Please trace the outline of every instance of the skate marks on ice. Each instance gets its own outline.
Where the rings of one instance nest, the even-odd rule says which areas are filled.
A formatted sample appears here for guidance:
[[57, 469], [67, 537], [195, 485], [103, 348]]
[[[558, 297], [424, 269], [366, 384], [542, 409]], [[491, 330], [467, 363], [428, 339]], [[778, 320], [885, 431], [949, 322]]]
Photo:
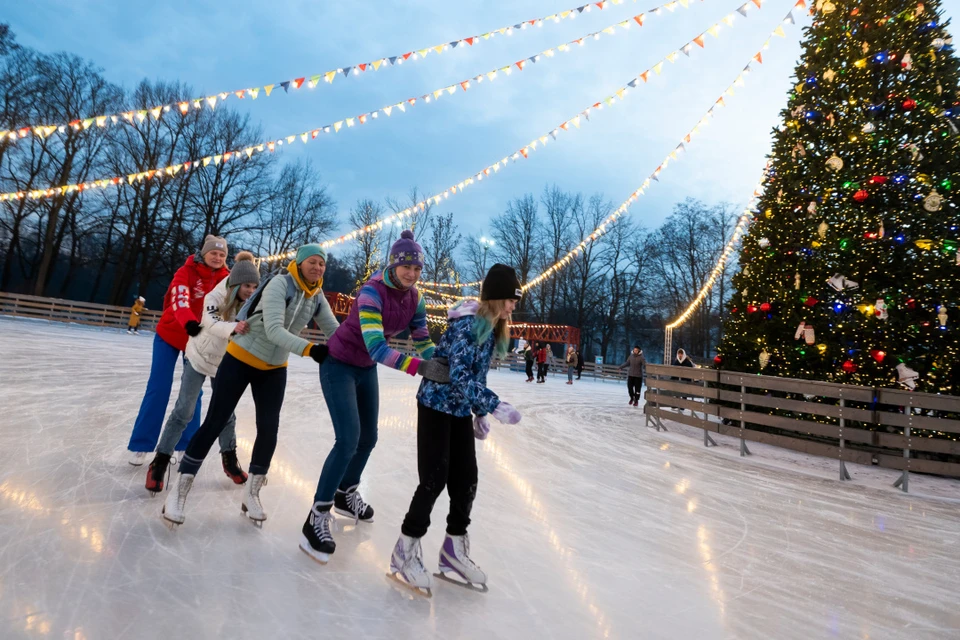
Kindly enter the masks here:
[[460, 587], [476, 593], [489, 593], [489, 588], [487, 584], [477, 584], [452, 578], [443, 572], [438, 572], [433, 574], [433, 577], [445, 582], [456, 585]]

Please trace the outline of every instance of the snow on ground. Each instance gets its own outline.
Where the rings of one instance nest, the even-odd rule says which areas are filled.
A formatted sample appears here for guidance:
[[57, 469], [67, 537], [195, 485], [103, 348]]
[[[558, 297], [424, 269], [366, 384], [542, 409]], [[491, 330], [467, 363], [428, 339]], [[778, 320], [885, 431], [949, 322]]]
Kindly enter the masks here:
[[[627, 406], [624, 385], [583, 381], [571, 387], [552, 374], [547, 384], [525, 383], [522, 373], [491, 372], [490, 385], [525, 414], [517, 427], [494, 424], [491, 439], [479, 444], [480, 484], [471, 531], [472, 555], [490, 576], [490, 593], [480, 595], [440, 582], [431, 601], [410, 594], [384, 577], [402, 518], [416, 484], [415, 379], [382, 368], [380, 437], [360, 489], [377, 511], [376, 523], [357, 526], [338, 518], [336, 555], [324, 568], [298, 551], [297, 542], [323, 460], [334, 439], [313, 362], [292, 357], [277, 453], [263, 499], [270, 518], [260, 531], [239, 515], [240, 493], [210, 456], [189, 496], [186, 524], [171, 532], [160, 519], [161, 498], [150, 498], [143, 487], [146, 468], [127, 465], [124, 450], [147, 378], [152, 334], [135, 337], [113, 331], [0, 317], [0, 638], [315, 638], [319, 637], [418, 638], [948, 638], [960, 636], [956, 595], [960, 586], [960, 508], [956, 481], [913, 475], [908, 496], [889, 487], [889, 471], [852, 466], [853, 483], [838, 483], [833, 462], [751, 444], [755, 456], [741, 460], [733, 438], [705, 451], [697, 431], [673, 424], [668, 434], [645, 427], [642, 410]], [[252, 402], [246, 396], [237, 411], [241, 461], [247, 462], [255, 433]], [[448, 504], [442, 496], [423, 545], [427, 564], [434, 569]]]

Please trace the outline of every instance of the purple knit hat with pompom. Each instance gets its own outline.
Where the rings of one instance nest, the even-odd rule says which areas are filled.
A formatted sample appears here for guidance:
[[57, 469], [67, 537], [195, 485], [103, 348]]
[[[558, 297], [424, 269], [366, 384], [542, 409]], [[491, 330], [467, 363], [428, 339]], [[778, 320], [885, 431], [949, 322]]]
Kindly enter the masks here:
[[401, 232], [401, 237], [392, 245], [389, 256], [388, 271], [403, 265], [424, 267], [425, 257], [422, 247], [415, 241], [413, 232], [410, 230], [405, 230]]

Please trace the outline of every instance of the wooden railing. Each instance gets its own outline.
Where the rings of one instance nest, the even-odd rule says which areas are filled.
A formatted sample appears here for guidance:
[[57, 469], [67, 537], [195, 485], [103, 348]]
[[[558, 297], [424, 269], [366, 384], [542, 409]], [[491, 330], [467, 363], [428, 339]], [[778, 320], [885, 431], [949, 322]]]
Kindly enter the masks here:
[[[125, 307], [9, 293], [0, 292], [0, 315], [6, 315], [88, 325], [124, 328], [128, 326], [130, 307]], [[152, 310], [144, 310], [141, 314], [141, 329], [153, 330], [161, 315], [160, 311]]]
[[[910, 471], [960, 477], [960, 464], [944, 458], [960, 456], [960, 442], [949, 439], [960, 434], [960, 397], [757, 375], [700, 368], [648, 365], [646, 373], [645, 413], [648, 426], [664, 429], [663, 419], [667, 419], [704, 430], [704, 446], [715, 445], [711, 432], [740, 438], [740, 455], [750, 455], [747, 441], [764, 443], [838, 460], [840, 480], [851, 479], [845, 462], [893, 468], [902, 472], [895, 485], [907, 492]], [[945, 434], [949, 437], [933, 437], [933, 432]]]

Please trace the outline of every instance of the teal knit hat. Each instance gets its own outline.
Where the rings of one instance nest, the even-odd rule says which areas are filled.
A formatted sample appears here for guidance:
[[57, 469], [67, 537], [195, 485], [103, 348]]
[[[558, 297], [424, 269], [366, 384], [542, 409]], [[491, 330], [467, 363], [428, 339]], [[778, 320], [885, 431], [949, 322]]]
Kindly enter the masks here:
[[327, 258], [326, 250], [319, 244], [315, 243], [311, 243], [300, 246], [296, 253], [295, 261], [298, 265], [311, 256], [318, 255], [326, 262]]

